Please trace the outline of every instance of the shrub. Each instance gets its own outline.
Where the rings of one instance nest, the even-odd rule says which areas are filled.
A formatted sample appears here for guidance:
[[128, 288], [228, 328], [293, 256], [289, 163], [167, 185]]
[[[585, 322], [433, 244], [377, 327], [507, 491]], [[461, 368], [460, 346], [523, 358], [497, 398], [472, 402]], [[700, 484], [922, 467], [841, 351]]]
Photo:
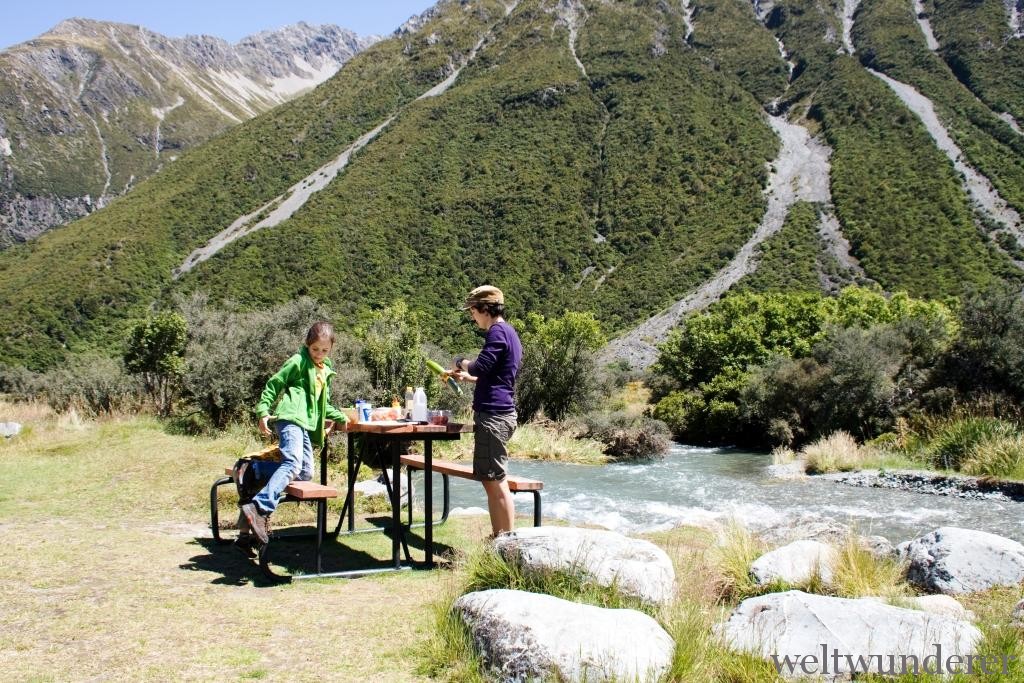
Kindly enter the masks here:
[[592, 313], [567, 312], [561, 317], [547, 320], [538, 314], [529, 314], [521, 330], [524, 354], [517, 382], [517, 411], [520, 423], [528, 422], [542, 410], [548, 418], [557, 421], [586, 409], [595, 402], [598, 383], [594, 354], [606, 342]]
[[598, 440], [604, 444], [606, 454], [618, 459], [627, 460], [663, 457], [670, 447], [669, 430], [665, 423], [648, 417], [632, 415], [623, 411], [613, 413], [589, 413], [584, 419], [584, 430], [581, 436]]
[[128, 371], [141, 376], [147, 392], [153, 399], [160, 414], [165, 416], [170, 413], [179, 378], [184, 368], [183, 357], [187, 342], [187, 322], [179, 313], [163, 311], [134, 325], [129, 334], [123, 360]]
[[[227, 308], [217, 309], [208, 306], [205, 296], [196, 295], [179, 303], [190, 330], [182, 381], [184, 398], [207, 417], [214, 427], [223, 428], [232, 421], [249, 419], [267, 379], [279, 369], [282, 363], [299, 349], [311, 324], [318, 320], [330, 319], [328, 314], [316, 301], [304, 297], [264, 311], [241, 312]], [[336, 374], [331, 387], [332, 402], [338, 406], [352, 400], [358, 390], [368, 388], [365, 371], [357, 359], [359, 347], [350, 337], [339, 333], [331, 355]]]
[[667, 425], [672, 434], [678, 439], [685, 440], [698, 432], [706, 405], [702, 396], [695, 391], [675, 391], [658, 401], [652, 411], [652, 416]]
[[42, 388], [42, 375], [20, 366], [7, 366], [0, 363], [0, 394], [5, 394], [16, 400], [28, 400], [39, 396]]
[[93, 416], [114, 414], [136, 409], [142, 404], [143, 388], [141, 381], [127, 373], [121, 361], [98, 354], [90, 353], [71, 357], [42, 377], [42, 392], [50, 406], [57, 412], [64, 412], [72, 409]]
[[396, 396], [402, 401], [406, 387], [424, 386], [430, 405], [435, 402], [440, 393], [440, 383], [426, 368], [424, 362], [426, 358], [422, 345], [422, 330], [418, 315], [408, 309], [404, 301], [378, 311], [370, 324], [359, 332], [362, 345], [360, 357], [368, 373], [372, 389], [367, 397], [376, 405], [389, 405]]
[[807, 473], [821, 473], [837, 471], [848, 471], [860, 468], [867, 453], [864, 449], [860, 448], [851, 435], [844, 431], [837, 431], [806, 446], [802, 451], [807, 463]]

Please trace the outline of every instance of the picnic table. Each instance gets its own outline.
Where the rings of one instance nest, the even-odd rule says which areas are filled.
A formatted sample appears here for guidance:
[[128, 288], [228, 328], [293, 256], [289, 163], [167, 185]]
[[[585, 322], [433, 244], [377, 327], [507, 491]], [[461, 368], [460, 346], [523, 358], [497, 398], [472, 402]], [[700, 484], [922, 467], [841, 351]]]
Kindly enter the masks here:
[[[461, 438], [461, 434], [472, 431], [472, 424], [452, 423], [444, 425], [422, 424], [396, 421], [350, 422], [346, 424], [347, 441], [347, 475], [348, 489], [339, 524], [339, 531], [343, 520], [347, 517], [349, 534], [355, 532], [354, 504], [356, 476], [362, 455], [355, 445], [356, 435], [363, 435], [366, 439], [379, 441], [386, 445], [389, 458], [384, 467], [386, 478], [390, 480], [389, 488], [391, 499], [392, 525], [392, 566], [384, 569], [362, 570], [324, 574], [319, 576], [353, 576], [383, 571], [394, 571], [409, 567], [402, 565], [401, 554], [405, 530], [401, 522], [401, 470], [402, 444], [411, 441], [421, 441], [424, 445], [424, 536], [425, 568], [433, 568], [433, 519], [432, 480], [433, 442], [457, 440]], [[326, 484], [327, 473], [326, 458], [321, 458], [321, 483]], [[410, 522], [412, 499], [410, 494]], [[387, 477], [388, 468], [392, 473]]]

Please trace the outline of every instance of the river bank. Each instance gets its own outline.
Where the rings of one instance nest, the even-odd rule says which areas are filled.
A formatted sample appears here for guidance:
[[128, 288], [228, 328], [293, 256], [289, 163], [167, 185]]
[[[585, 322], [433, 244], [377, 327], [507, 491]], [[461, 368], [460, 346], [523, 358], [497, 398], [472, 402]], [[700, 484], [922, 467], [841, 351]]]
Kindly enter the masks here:
[[989, 478], [960, 475], [947, 475], [923, 471], [903, 470], [892, 471], [882, 470], [863, 470], [852, 472], [832, 473], [813, 475], [829, 481], [859, 487], [889, 489], [943, 496], [952, 496], [964, 499], [1024, 503], [1024, 482], [998, 480]]

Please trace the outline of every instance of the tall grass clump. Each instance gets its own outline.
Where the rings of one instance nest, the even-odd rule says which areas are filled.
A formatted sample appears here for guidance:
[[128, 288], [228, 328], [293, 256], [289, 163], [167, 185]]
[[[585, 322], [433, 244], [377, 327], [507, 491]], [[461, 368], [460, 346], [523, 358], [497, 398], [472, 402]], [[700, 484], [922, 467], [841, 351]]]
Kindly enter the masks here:
[[[415, 672], [424, 676], [465, 683], [484, 683], [482, 659], [476, 651], [470, 631], [453, 607], [455, 601], [461, 594], [457, 580], [448, 580], [445, 584], [440, 596], [431, 607], [434, 625], [429, 637], [419, 647], [419, 664]], [[456, 563], [466, 562], [464, 557]]]
[[796, 459], [796, 453], [787, 446], [776, 446], [771, 452], [772, 464], [777, 465], [788, 464], [794, 462]]
[[894, 559], [877, 557], [867, 550], [855, 534], [849, 534], [843, 543], [837, 549], [836, 561], [833, 570], [832, 592], [841, 597], [852, 598], [875, 596], [890, 598], [904, 597], [909, 595], [909, 589], [904, 579], [906, 569], [904, 563]]
[[740, 601], [748, 597], [762, 593], [762, 588], [757, 585], [750, 573], [751, 564], [766, 551], [767, 547], [739, 522], [733, 520], [726, 527], [720, 536], [717, 543], [711, 550], [711, 561], [718, 570], [717, 592], [721, 601]]
[[1010, 435], [1001, 435], [981, 442], [973, 446], [970, 450], [967, 458], [962, 464], [961, 469], [964, 473], [980, 476], [986, 476], [1024, 480], [1024, 434], [1017, 433]]
[[997, 439], [1013, 437], [1017, 432], [1013, 424], [997, 418], [968, 416], [940, 424], [935, 430], [928, 444], [928, 450], [931, 455], [932, 464], [936, 467], [955, 470], [960, 470], [965, 461], [971, 456], [972, 450], [983, 443]]
[[862, 468], [868, 454], [866, 450], [860, 447], [849, 433], [842, 431], [836, 431], [826, 437], [820, 439], [806, 446], [802, 451], [807, 464], [807, 473], [821, 473], [839, 471], [848, 471]]
[[608, 608], [638, 609], [652, 615], [657, 609], [635, 597], [624, 594], [614, 586], [603, 586], [596, 583], [580, 571], [524, 571], [518, 563], [507, 560], [491, 547], [487, 547], [481, 552], [470, 556], [467, 561], [467, 577], [463, 593], [500, 588], [546, 594], [567, 600]]
[[538, 460], [554, 460], [584, 464], [605, 464], [608, 460], [601, 443], [593, 439], [581, 438], [572, 430], [533, 424], [527, 424], [518, 426], [509, 444], [510, 453], [515, 457]]

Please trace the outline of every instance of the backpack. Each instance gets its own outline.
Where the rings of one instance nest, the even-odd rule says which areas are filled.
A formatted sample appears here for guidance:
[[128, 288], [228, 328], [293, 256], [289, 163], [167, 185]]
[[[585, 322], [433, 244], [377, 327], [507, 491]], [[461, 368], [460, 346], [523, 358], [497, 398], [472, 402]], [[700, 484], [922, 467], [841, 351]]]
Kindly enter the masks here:
[[250, 502], [268, 482], [276, 469], [280, 466], [281, 452], [277, 446], [273, 445], [261, 451], [245, 455], [238, 459], [233, 467], [233, 476], [236, 486], [240, 505]]

